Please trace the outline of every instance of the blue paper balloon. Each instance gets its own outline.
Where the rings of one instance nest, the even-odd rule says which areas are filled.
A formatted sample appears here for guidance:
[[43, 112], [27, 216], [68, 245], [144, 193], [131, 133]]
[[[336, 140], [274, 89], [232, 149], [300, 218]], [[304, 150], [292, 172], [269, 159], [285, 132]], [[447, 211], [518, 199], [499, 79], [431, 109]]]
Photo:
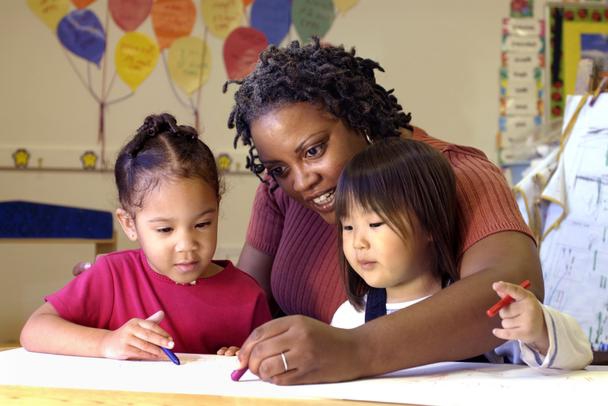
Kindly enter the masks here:
[[57, 27], [57, 34], [59, 39], [63, 46], [73, 53], [89, 61], [99, 65], [105, 49], [105, 35], [103, 27], [97, 16], [91, 11], [87, 9], [78, 9], [69, 13], [61, 19]]
[[281, 0], [254, 0], [251, 11], [251, 26], [265, 34], [270, 44], [279, 45], [288, 33], [291, 22], [291, 1]]

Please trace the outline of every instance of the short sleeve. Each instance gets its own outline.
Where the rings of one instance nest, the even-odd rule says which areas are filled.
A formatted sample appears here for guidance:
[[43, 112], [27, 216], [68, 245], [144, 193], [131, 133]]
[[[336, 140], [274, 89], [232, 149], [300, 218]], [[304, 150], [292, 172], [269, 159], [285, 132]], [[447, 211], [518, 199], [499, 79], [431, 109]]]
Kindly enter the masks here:
[[462, 217], [461, 222], [461, 227], [463, 231], [463, 252], [482, 239], [494, 233], [505, 231], [515, 231], [524, 233], [534, 239], [531, 231], [523, 219], [515, 201], [514, 196], [501, 171], [481, 153], [471, 148], [470, 152], [466, 147], [454, 146], [445, 152], [454, 169], [457, 181], [457, 194]]
[[73, 279], [59, 291], [45, 297], [45, 300], [51, 304], [62, 318], [71, 322], [88, 327], [105, 328], [108, 324], [114, 300], [113, 289], [113, 281], [106, 256], [100, 256], [93, 266]]
[[283, 193], [281, 189], [275, 186], [273, 188], [274, 182], [269, 181], [269, 184], [262, 183], [258, 186], [251, 211], [251, 215], [246, 237], [247, 243], [258, 250], [268, 255], [273, 256], [276, 254], [281, 238], [285, 216], [284, 211], [285, 206], [281, 202], [277, 200]]
[[365, 312], [356, 310], [352, 304], [348, 301], [346, 301], [340, 305], [336, 311], [331, 321], [331, 326], [339, 328], [348, 329], [355, 328], [364, 324], [365, 322]]

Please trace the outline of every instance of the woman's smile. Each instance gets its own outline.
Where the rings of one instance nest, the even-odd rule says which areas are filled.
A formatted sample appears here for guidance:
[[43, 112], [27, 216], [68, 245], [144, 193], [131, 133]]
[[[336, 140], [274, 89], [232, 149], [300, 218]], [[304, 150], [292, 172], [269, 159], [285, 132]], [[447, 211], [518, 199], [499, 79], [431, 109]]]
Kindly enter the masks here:
[[335, 224], [334, 205], [334, 193], [340, 173], [348, 161], [358, 152], [365, 148], [367, 144], [363, 136], [345, 126], [343, 122], [317, 105], [303, 102], [285, 105], [269, 111], [252, 122], [251, 131], [255, 146], [261, 160], [268, 172], [288, 195], [319, 214], [328, 223]]

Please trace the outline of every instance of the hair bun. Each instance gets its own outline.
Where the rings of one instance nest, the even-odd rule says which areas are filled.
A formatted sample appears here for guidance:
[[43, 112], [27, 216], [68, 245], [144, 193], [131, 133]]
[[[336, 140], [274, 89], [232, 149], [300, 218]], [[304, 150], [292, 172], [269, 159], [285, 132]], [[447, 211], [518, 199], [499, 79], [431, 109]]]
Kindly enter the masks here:
[[136, 131], [149, 137], [153, 137], [165, 132], [168, 132], [172, 134], [179, 134], [179, 129], [175, 117], [167, 113], [165, 113], [158, 115], [151, 115], [145, 118], [143, 125]]

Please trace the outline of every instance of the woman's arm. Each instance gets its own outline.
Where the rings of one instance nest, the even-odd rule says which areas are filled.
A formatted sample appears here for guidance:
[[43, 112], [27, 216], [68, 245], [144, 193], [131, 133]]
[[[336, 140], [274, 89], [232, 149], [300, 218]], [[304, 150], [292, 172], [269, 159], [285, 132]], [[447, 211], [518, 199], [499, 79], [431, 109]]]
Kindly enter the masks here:
[[[489, 236], [470, 247], [464, 255], [461, 264], [462, 279], [424, 301], [351, 330], [335, 329], [315, 320], [300, 316], [286, 317], [272, 321], [254, 330], [241, 349], [239, 357], [242, 367], [246, 366], [263, 379], [279, 384], [295, 384], [343, 381], [440, 361], [461, 360], [484, 353], [503, 342], [492, 335], [492, 329], [499, 326], [500, 320], [487, 318], [485, 311], [497, 300], [491, 284], [499, 280], [516, 283], [528, 278], [532, 283], [531, 290], [542, 300], [543, 285], [540, 264], [536, 247], [531, 238], [520, 232], [501, 232]], [[285, 353], [290, 371], [285, 373], [281, 353]]]
[[253, 277], [264, 291], [268, 300], [269, 307], [272, 315], [277, 317], [283, 315], [272, 294], [270, 277], [274, 258], [258, 250], [247, 243], [245, 243], [240, 254], [237, 267]]
[[132, 319], [115, 331], [88, 327], [73, 323], [61, 318], [53, 306], [49, 303], [45, 303], [31, 315], [21, 332], [20, 341], [21, 345], [29, 351], [58, 354], [121, 359], [143, 359], [156, 360], [166, 358], [159, 346], [167, 347], [170, 339], [168, 335], [158, 324], [163, 317], [162, 311], [145, 320], [139, 319]]
[[273, 261], [274, 258], [258, 250], [247, 243], [245, 243], [240, 254], [237, 267], [247, 273], [255, 279], [266, 294], [268, 298], [272, 297], [270, 282], [270, 277]]

